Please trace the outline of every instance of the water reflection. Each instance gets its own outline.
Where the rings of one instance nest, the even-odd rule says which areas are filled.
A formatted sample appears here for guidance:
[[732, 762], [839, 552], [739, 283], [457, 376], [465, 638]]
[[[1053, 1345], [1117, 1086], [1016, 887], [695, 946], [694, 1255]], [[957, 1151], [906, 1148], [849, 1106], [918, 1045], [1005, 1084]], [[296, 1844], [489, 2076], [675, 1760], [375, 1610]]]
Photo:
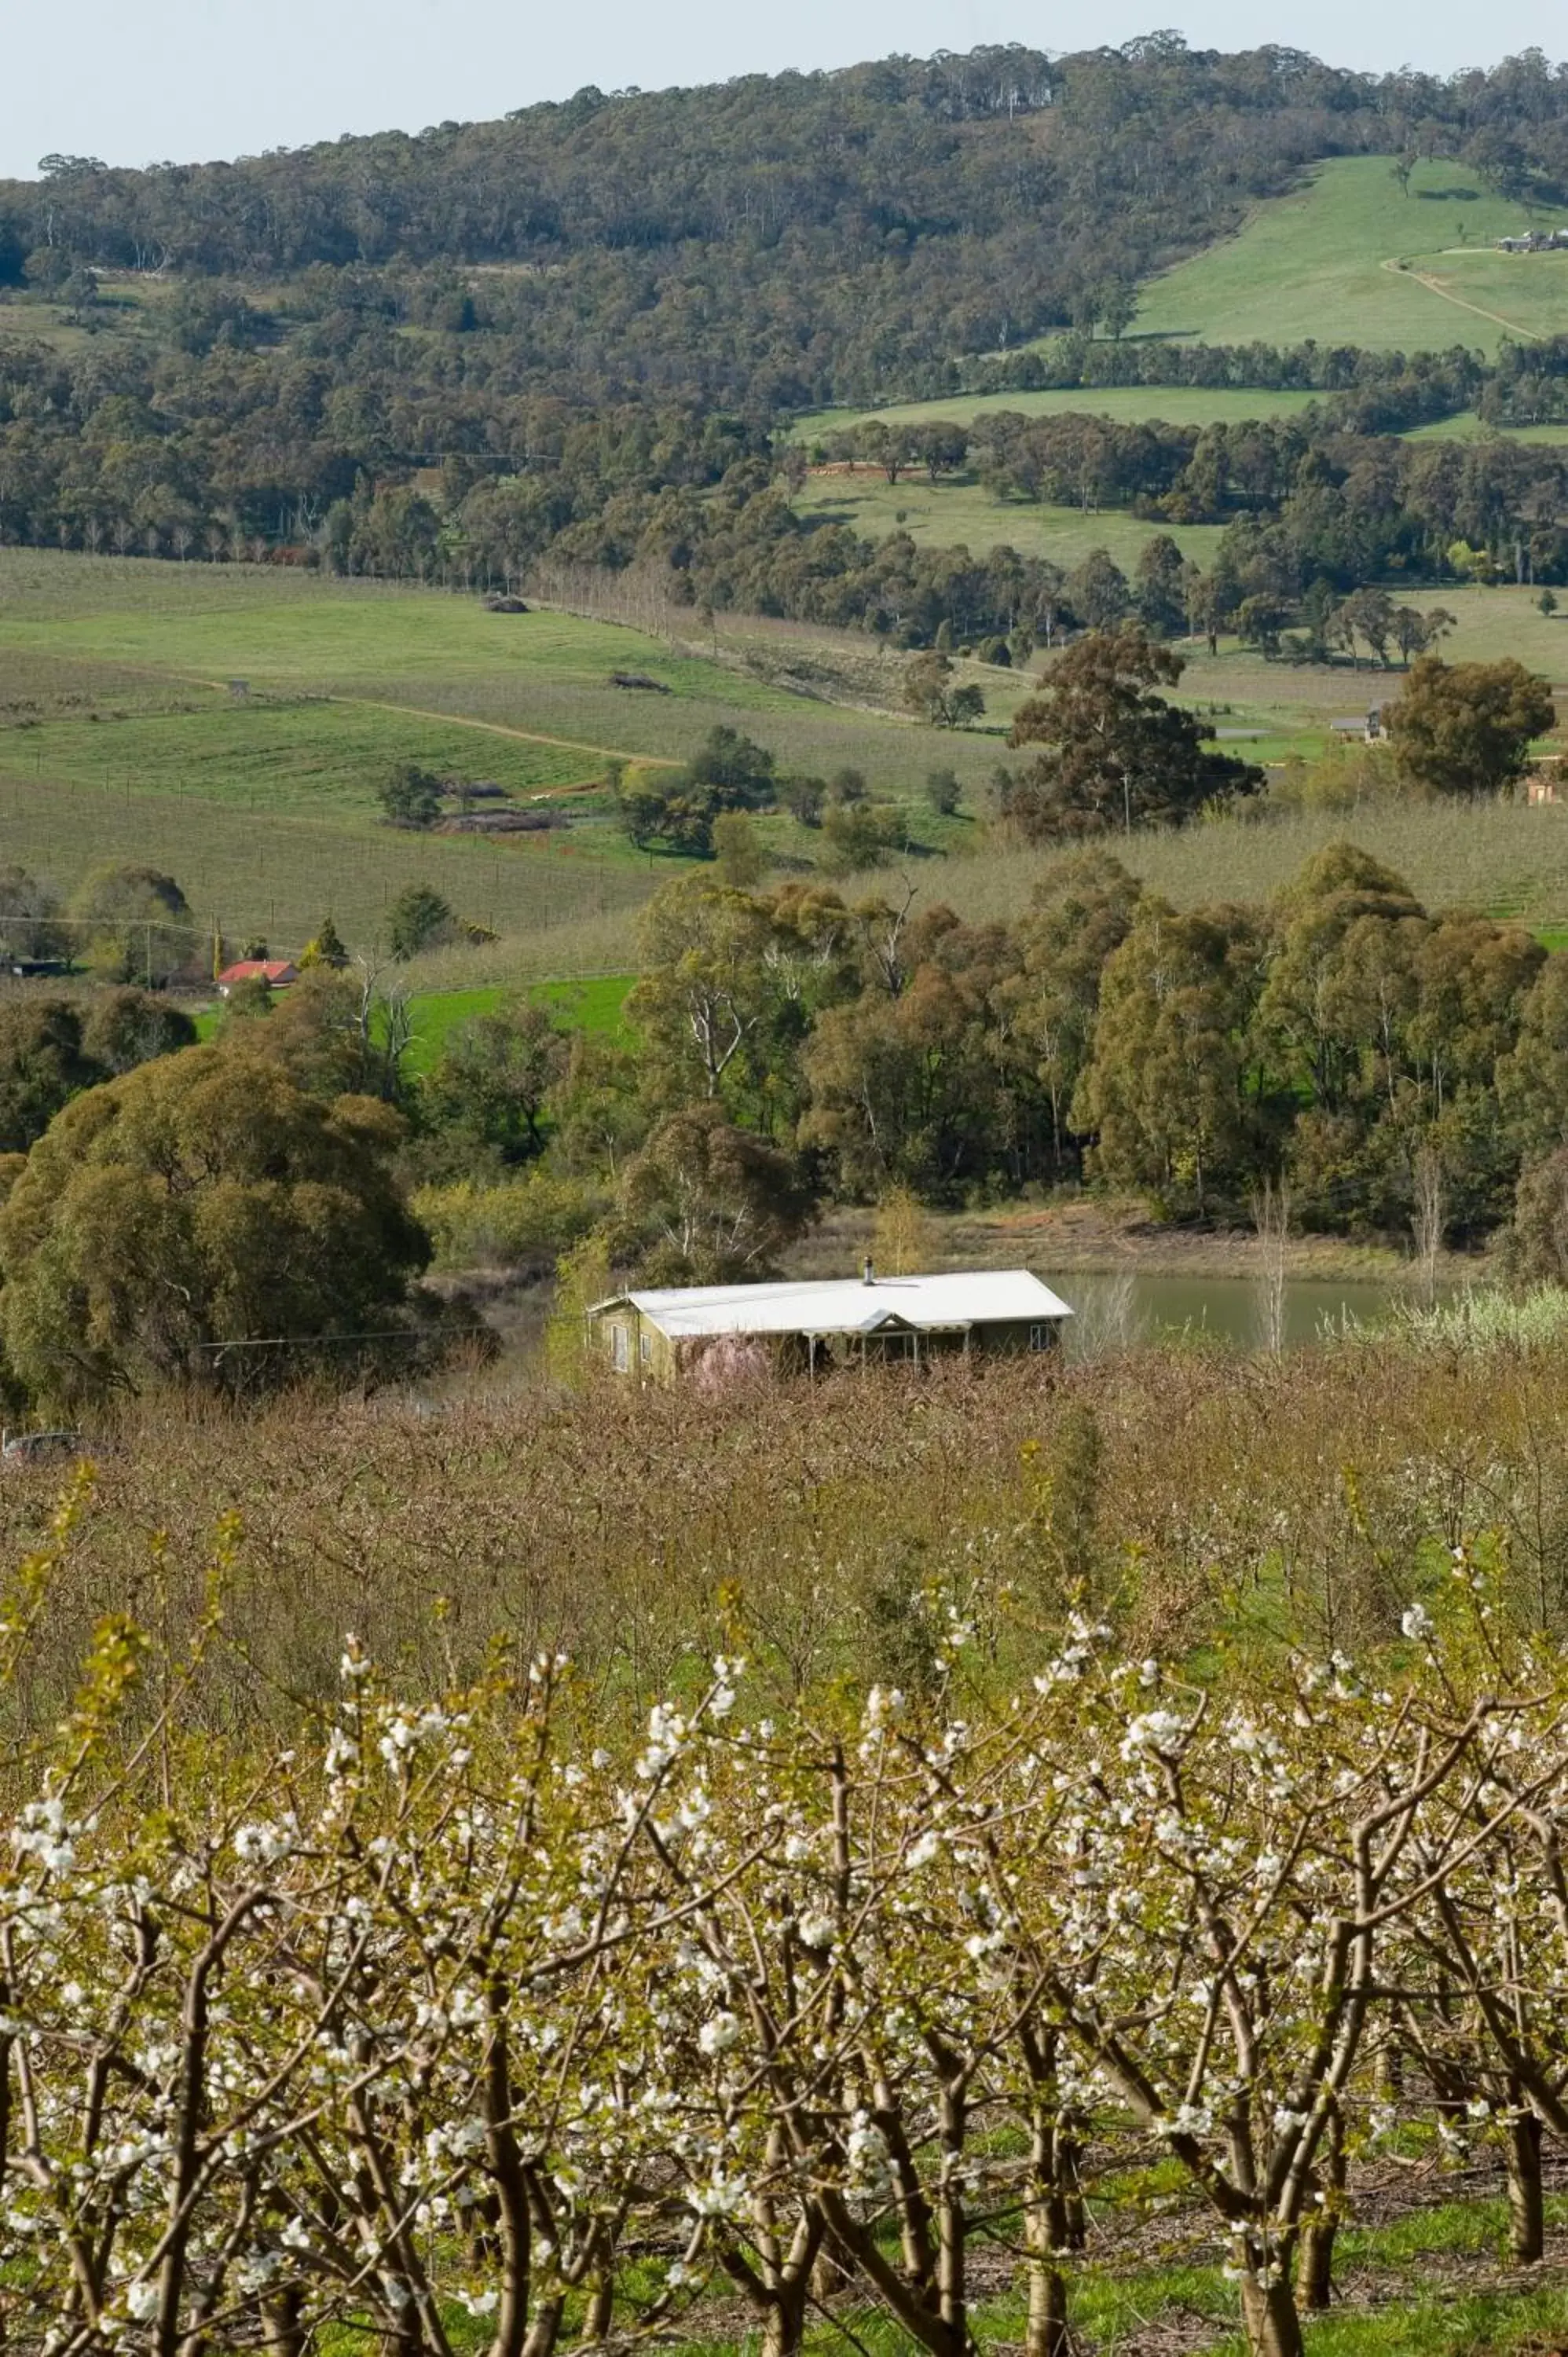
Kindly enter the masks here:
[[[1069, 1357], [1093, 1358], [1147, 1340], [1184, 1334], [1250, 1349], [1263, 1347], [1271, 1329], [1271, 1308], [1261, 1282], [1244, 1277], [1189, 1278], [1133, 1274], [1054, 1276], [1048, 1270], [1043, 1274], [1076, 1311], [1067, 1337]], [[1326, 1325], [1338, 1326], [1347, 1315], [1370, 1323], [1383, 1316], [1395, 1300], [1415, 1298], [1409, 1289], [1375, 1282], [1294, 1279], [1285, 1282], [1279, 1324], [1284, 1348], [1296, 1348], [1319, 1340]]]

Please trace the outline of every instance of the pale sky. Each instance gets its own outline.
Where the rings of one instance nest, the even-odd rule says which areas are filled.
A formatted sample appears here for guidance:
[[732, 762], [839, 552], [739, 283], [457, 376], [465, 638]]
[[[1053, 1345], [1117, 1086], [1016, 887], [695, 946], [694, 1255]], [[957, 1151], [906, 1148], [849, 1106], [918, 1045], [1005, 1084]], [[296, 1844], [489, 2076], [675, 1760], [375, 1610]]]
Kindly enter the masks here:
[[66, 151], [127, 165], [227, 156], [389, 127], [415, 131], [444, 119], [485, 119], [539, 100], [564, 98], [587, 82], [607, 90], [719, 81], [742, 72], [834, 67], [897, 51], [916, 55], [1013, 39], [1056, 51], [1122, 41], [1166, 23], [1178, 26], [1194, 46], [1236, 48], [1270, 41], [1310, 50], [1332, 63], [1377, 70], [1408, 62], [1442, 72], [1538, 45], [1554, 59], [1568, 53], [1568, 20], [1561, 0], [1520, 0], [1491, 12], [1444, 0], [1098, 0], [1089, 7], [1003, 0], [793, 0], [791, 6], [736, 6], [733, 0], [596, 0], [542, 7], [537, 0], [70, 0], [57, 10], [36, 0], [0, 0], [0, 175], [31, 177], [44, 153]]

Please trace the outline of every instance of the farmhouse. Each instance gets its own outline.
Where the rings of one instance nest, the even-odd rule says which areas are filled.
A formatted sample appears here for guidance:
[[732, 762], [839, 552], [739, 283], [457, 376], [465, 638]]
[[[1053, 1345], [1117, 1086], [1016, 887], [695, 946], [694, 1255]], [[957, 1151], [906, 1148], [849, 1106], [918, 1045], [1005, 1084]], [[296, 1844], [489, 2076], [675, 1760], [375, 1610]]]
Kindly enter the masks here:
[[259, 979], [274, 989], [285, 987], [298, 980], [298, 969], [291, 961], [259, 958], [240, 960], [226, 968], [217, 976], [217, 986], [220, 996], [226, 997], [237, 984]]
[[746, 1372], [818, 1373], [840, 1366], [919, 1365], [938, 1357], [1039, 1354], [1056, 1349], [1071, 1309], [1031, 1273], [1018, 1270], [878, 1277], [868, 1260], [860, 1280], [793, 1281], [622, 1292], [593, 1306], [587, 1313], [590, 1329], [615, 1372], [640, 1380], [665, 1379], [680, 1372], [714, 1381]]

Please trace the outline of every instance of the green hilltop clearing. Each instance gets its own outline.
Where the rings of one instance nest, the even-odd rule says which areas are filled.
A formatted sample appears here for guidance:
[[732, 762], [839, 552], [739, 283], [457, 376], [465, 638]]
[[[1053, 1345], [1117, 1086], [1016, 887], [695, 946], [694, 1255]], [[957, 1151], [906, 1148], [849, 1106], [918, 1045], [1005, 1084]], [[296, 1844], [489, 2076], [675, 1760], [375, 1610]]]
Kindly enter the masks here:
[[[419, 991], [409, 1000], [410, 1043], [403, 1066], [408, 1075], [421, 1075], [434, 1068], [449, 1036], [466, 1022], [495, 1012], [508, 996], [503, 985], [490, 985], [460, 989]], [[627, 973], [533, 983], [526, 987], [526, 996], [547, 1008], [561, 1026], [571, 1030], [616, 1038], [623, 1032], [625, 1002], [637, 977]], [[223, 1019], [221, 1007], [215, 1004], [196, 1017], [198, 1034], [203, 1039], [216, 1037]]]
[[1494, 250], [1498, 236], [1568, 223], [1568, 213], [1541, 207], [1527, 218], [1520, 205], [1488, 191], [1472, 171], [1444, 160], [1418, 162], [1402, 195], [1388, 156], [1334, 158], [1318, 167], [1298, 190], [1263, 202], [1240, 232], [1144, 285], [1133, 334], [1221, 344], [1317, 342], [1381, 350], [1444, 350], [1457, 344], [1492, 355], [1508, 335], [1518, 339], [1568, 331], [1568, 253], [1512, 256]]
[[[1464, 165], [1438, 160], [1416, 163], [1403, 195], [1387, 155], [1333, 158], [1315, 167], [1295, 191], [1261, 202], [1240, 231], [1144, 284], [1129, 339], [1287, 347], [1307, 341], [1377, 350], [1444, 350], [1458, 344], [1494, 358], [1501, 343], [1568, 332], [1568, 253], [1509, 255], [1495, 250], [1499, 236], [1568, 224], [1568, 211], [1539, 205], [1530, 210], [1491, 191]], [[955, 394], [931, 400], [816, 411], [795, 421], [794, 436], [805, 443], [868, 422], [962, 422], [1004, 411], [1036, 417], [1084, 412], [1123, 423], [1202, 425], [1296, 415], [1317, 397], [1307, 392], [1221, 387], [1092, 387]], [[1470, 414], [1416, 430], [1424, 437], [1467, 436], [1484, 430]], [[1568, 438], [1568, 427], [1546, 425], [1510, 433], [1509, 439], [1559, 443]]]

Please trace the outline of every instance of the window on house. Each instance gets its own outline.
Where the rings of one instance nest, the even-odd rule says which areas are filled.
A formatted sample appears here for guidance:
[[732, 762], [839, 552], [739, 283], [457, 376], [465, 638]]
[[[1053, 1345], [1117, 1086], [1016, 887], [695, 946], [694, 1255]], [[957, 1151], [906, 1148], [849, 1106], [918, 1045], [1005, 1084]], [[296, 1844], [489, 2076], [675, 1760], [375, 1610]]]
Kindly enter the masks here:
[[629, 1361], [628, 1331], [624, 1325], [616, 1324], [611, 1327], [611, 1342], [612, 1362], [616, 1372], [628, 1372]]
[[639, 1361], [644, 1368], [651, 1363], [651, 1344], [650, 1336], [644, 1331], [639, 1333]]
[[1048, 1324], [1041, 1322], [1031, 1324], [1029, 1330], [1029, 1348], [1032, 1354], [1047, 1351], [1051, 1346], [1051, 1329]]

